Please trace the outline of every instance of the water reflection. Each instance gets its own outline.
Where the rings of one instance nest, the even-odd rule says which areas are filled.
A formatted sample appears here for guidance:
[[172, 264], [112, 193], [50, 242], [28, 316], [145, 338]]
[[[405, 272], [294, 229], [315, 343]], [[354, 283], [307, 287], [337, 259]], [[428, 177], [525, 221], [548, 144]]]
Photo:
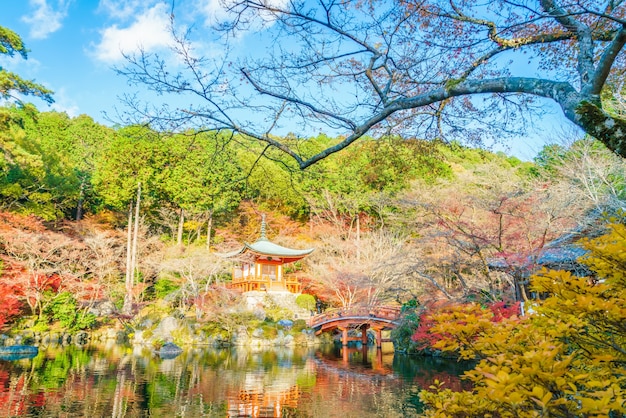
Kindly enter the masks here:
[[458, 363], [400, 356], [374, 349], [343, 349], [331, 346], [318, 350], [304, 348], [255, 351], [236, 349], [231, 350], [197, 349], [184, 352], [174, 359], [162, 359], [150, 352], [119, 346], [105, 347], [48, 347], [33, 358], [10, 361], [0, 360], [0, 416], [47, 417], [51, 416], [78, 417], [88, 416], [135, 417], [145, 416], [186, 417], [392, 417], [417, 416], [420, 408], [417, 393], [437, 379], [448, 382], [452, 387], [461, 388], [458, 376], [464, 368]]

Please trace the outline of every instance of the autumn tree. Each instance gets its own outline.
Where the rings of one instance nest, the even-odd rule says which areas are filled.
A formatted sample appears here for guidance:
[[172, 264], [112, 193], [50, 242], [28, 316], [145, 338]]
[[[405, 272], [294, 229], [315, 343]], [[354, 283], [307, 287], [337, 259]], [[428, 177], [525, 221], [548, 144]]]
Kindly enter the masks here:
[[[482, 161], [472, 161], [472, 156], [479, 151], [468, 150], [457, 163], [452, 157], [448, 160], [453, 165], [454, 178], [437, 181], [432, 185], [414, 184], [413, 188], [405, 193], [402, 202], [404, 208], [415, 213], [412, 228], [420, 233], [416, 240], [415, 271], [420, 273], [422, 281], [436, 286], [441, 293], [448, 298], [483, 291], [493, 299], [516, 296], [520, 300], [526, 298], [521, 283], [536, 266], [536, 262], [543, 250], [551, 241], [572, 230], [590, 207], [588, 202], [573, 195], [567, 187], [532, 177], [527, 166], [497, 155], [485, 154]], [[507, 274], [499, 274], [495, 269], [504, 270]]]
[[[197, 127], [229, 130], [285, 152], [303, 169], [350, 145], [369, 132], [396, 132], [429, 139], [445, 137], [481, 140], [495, 128], [499, 136], [519, 130], [521, 115], [548, 100], [559, 106], [565, 117], [621, 156], [626, 156], [626, 123], [621, 117], [602, 108], [605, 93], [623, 77], [623, 48], [626, 41], [625, 4], [611, 0], [586, 0], [571, 2], [561, 0], [493, 1], [488, 8], [476, 1], [328, 1], [324, 0], [279, 2], [239, 0], [228, 3], [227, 17], [219, 24], [226, 56], [204, 57], [195, 45], [203, 40], [214, 42], [220, 32], [194, 31], [172, 18], [173, 60], [143, 52], [128, 56], [127, 65], [117, 70], [131, 82], [163, 95], [183, 95], [188, 106], [172, 107], [166, 98], [162, 107], [145, 106], [129, 97], [130, 113], [135, 121], [148, 121], [160, 129]], [[323, 129], [340, 134], [336, 141], [320, 150], [311, 151], [303, 147], [308, 132]], [[254, 34], [257, 40], [267, 39], [266, 48], [250, 48], [241, 53], [240, 38]], [[536, 71], [515, 71], [515, 63], [533, 61], [539, 66]], [[289, 138], [275, 136], [286, 131], [296, 132]]]
[[88, 220], [81, 223], [81, 230], [80, 234], [90, 256], [85, 260], [86, 266], [91, 275], [96, 279], [101, 289], [101, 297], [111, 300], [117, 300], [124, 293], [122, 283], [120, 279], [123, 275], [125, 259], [125, 246], [126, 242], [125, 237], [122, 231], [100, 228]]
[[375, 306], [387, 303], [394, 302], [398, 294], [403, 292], [402, 284], [405, 273], [405, 266], [408, 260], [408, 255], [404, 246], [405, 242], [404, 238], [384, 230], [376, 230], [364, 234], [358, 242], [354, 240], [343, 240], [336, 236], [323, 238], [321, 247], [311, 256], [310, 269], [315, 278], [316, 286], [313, 290], [324, 299], [343, 307], [349, 308], [356, 305]]
[[184, 310], [189, 307], [193, 308], [198, 319], [203, 315], [203, 307], [213, 296], [206, 295], [212, 290], [211, 285], [216, 283], [218, 276], [225, 270], [225, 260], [214, 254], [208, 254], [204, 249], [192, 246], [182, 250], [174, 248], [163, 261], [160, 279], [166, 279], [176, 284], [178, 288], [176, 298], [179, 302], [179, 307]]
[[560, 182], [568, 189], [570, 193], [577, 196], [579, 200], [587, 201], [599, 212], [607, 211], [614, 214], [624, 207], [626, 199], [626, 160], [608, 151], [597, 141], [590, 138], [586, 138], [575, 141], [566, 141], [562, 144], [555, 144], [544, 147], [535, 159], [535, 170], [540, 178], [547, 178], [554, 182]]
[[16, 286], [16, 296], [28, 305], [32, 314], [36, 316], [39, 321], [44, 321], [46, 310], [63, 291], [72, 291], [77, 299], [88, 301], [94, 301], [98, 293], [99, 286], [94, 283], [88, 283], [89, 275], [86, 263], [89, 254], [81, 242], [66, 235], [45, 231], [34, 231], [11, 230], [1, 232], [2, 244], [1, 250], [16, 264], [12, 269], [18, 269], [20, 273], [1, 278], [3, 282], [10, 281]]

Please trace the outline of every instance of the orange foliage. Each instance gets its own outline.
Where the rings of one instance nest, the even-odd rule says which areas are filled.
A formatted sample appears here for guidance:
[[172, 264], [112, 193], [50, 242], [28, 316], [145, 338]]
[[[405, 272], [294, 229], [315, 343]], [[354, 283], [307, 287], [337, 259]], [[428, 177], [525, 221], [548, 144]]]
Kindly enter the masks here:
[[0, 231], [9, 231], [17, 229], [26, 231], [37, 232], [42, 232], [46, 230], [41, 219], [33, 215], [28, 215], [28, 216], [15, 213], [5, 212], [0, 212]]

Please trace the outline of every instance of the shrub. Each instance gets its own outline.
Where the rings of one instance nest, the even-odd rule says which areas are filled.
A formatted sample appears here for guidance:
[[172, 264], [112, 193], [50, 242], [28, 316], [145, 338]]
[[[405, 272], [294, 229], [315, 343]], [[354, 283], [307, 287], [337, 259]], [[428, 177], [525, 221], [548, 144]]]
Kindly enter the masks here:
[[154, 285], [154, 291], [156, 299], [162, 299], [181, 287], [175, 283], [171, 280], [163, 278], [160, 279], [158, 279]]
[[56, 320], [66, 329], [70, 331], [75, 331], [90, 328], [95, 324], [96, 320], [95, 315], [86, 312], [80, 309], [79, 308], [76, 300], [72, 294], [68, 292], [62, 292], [55, 296], [46, 309], [45, 314], [49, 316], [52, 320]]
[[420, 397], [427, 407], [424, 415], [432, 417], [497, 416], [525, 417], [622, 416], [626, 415], [626, 310], [623, 305], [626, 289], [626, 225], [613, 225], [607, 234], [594, 240], [585, 241], [585, 246], [591, 253], [582, 260], [595, 274], [595, 280], [573, 276], [570, 272], [545, 270], [530, 278], [533, 290], [550, 296], [535, 306], [536, 314], [520, 319], [511, 316], [498, 322], [490, 320], [496, 315], [485, 310], [460, 308], [432, 316], [433, 324], [431, 332], [441, 336], [435, 347], [460, 353], [465, 358], [479, 358], [479, 362], [475, 369], [465, 374], [475, 383], [472, 391], [455, 392], [443, 388], [437, 381], [433, 386], [434, 392], [422, 391]]
[[418, 313], [419, 305], [416, 300], [412, 300], [403, 304], [401, 310], [401, 321], [399, 325], [391, 331], [391, 338], [397, 351], [407, 353], [414, 353], [419, 351], [419, 346], [411, 339], [417, 330], [420, 322], [419, 321]]
[[11, 322], [19, 316], [22, 312], [22, 302], [19, 300], [18, 291], [15, 286], [5, 283], [0, 283], [0, 305], [2, 308], [0, 311], [0, 330], [6, 324]]
[[266, 318], [273, 322], [277, 322], [282, 319], [290, 319], [294, 317], [293, 312], [286, 308], [282, 307], [275, 303], [271, 297], [266, 297], [264, 301]]
[[316, 300], [314, 296], [309, 294], [299, 294], [301, 295], [297, 296], [295, 301], [297, 306], [303, 309], [305, 309], [309, 311], [314, 311], [316, 306]]
[[263, 337], [267, 339], [273, 339], [277, 337], [278, 333], [278, 331], [275, 325], [270, 323], [265, 323], [261, 328], [263, 331]]
[[308, 328], [306, 321], [302, 319], [298, 319], [293, 322], [291, 329], [292, 334], [293, 333], [299, 333], [303, 330]]

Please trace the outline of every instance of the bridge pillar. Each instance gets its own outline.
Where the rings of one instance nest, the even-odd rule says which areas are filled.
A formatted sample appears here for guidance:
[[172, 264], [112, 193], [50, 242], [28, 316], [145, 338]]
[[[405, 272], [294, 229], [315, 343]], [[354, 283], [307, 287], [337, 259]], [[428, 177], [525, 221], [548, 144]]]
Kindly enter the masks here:
[[343, 347], [347, 347], [348, 345], [348, 328], [340, 328], [342, 332], [342, 345]]
[[369, 325], [367, 324], [363, 324], [361, 327], [361, 340], [363, 347], [367, 347], [368, 341], [367, 331], [369, 327]]
[[379, 328], [375, 330], [376, 332], [376, 346], [379, 351], [382, 349], [382, 329]]

